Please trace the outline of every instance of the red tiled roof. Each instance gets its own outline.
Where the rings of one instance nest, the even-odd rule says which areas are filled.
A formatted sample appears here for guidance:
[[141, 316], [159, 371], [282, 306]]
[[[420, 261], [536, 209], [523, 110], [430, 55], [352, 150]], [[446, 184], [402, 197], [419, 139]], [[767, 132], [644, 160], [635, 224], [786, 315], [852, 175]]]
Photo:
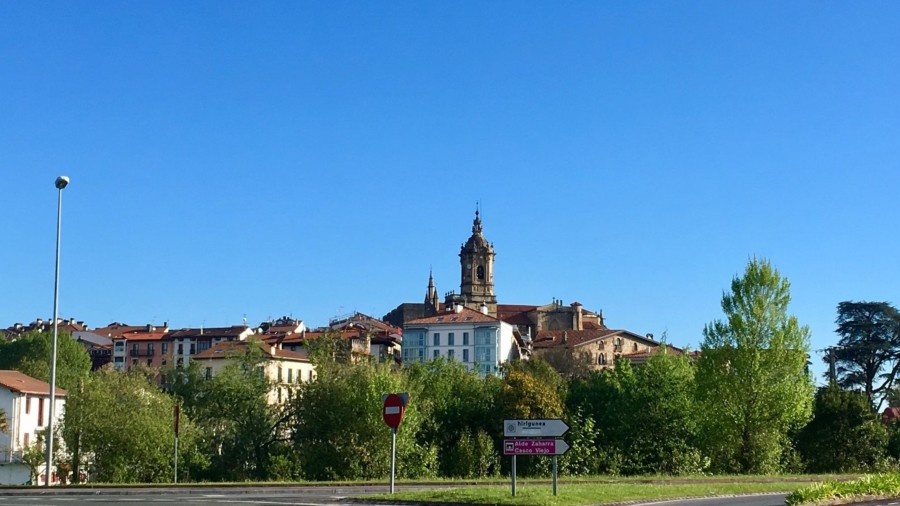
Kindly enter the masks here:
[[[242, 355], [247, 352], [247, 348], [250, 343], [246, 341], [226, 341], [217, 344], [214, 346], [195, 355], [193, 359], [226, 359]], [[308, 356], [304, 354], [276, 348], [263, 344], [259, 347], [263, 354], [270, 358], [276, 358], [300, 361], [309, 361]]]
[[150, 332], [140, 331], [123, 333], [118, 337], [113, 339], [124, 339], [130, 342], [135, 341], [160, 341], [166, 338], [168, 334], [163, 331]]
[[429, 324], [449, 324], [472, 323], [493, 323], [499, 321], [498, 319], [493, 317], [471, 309], [463, 307], [459, 313], [455, 312], [445, 312], [435, 315], [406, 322], [406, 326]]
[[175, 330], [170, 333], [172, 338], [199, 337], [237, 337], [246, 331], [249, 327], [241, 325], [237, 325], [228, 327], [193, 328]]
[[[142, 325], [138, 326], [122, 324], [123, 323], [114, 322], [104, 327], [95, 329], [91, 331], [96, 334], [112, 338], [118, 338], [125, 334], [139, 332], [147, 332], [148, 325]], [[149, 332], [165, 332], [169, 329], [164, 325], [160, 326], [149, 325], [153, 330]]]
[[[15, 392], [31, 395], [44, 395], [49, 397], [50, 393], [50, 385], [45, 382], [26, 375], [18, 371], [10, 370], [0, 370], [0, 385], [9, 389]], [[63, 397], [66, 395], [66, 390], [56, 387], [56, 395]]]
[[[548, 348], [560, 346], [564, 346], [570, 348], [598, 339], [614, 335], [624, 331], [619, 330], [605, 329], [591, 329], [589, 330], [550, 330], [538, 332], [534, 339], [532, 344], [534, 348]], [[562, 342], [565, 335], [565, 343]]]

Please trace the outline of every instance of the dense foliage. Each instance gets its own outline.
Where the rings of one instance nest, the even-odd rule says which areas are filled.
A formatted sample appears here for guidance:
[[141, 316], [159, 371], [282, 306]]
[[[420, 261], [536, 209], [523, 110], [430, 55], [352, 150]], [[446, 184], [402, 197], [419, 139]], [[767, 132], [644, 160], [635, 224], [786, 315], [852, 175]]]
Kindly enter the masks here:
[[753, 259], [748, 264], [743, 276], [733, 278], [730, 292], [723, 295], [721, 304], [726, 320], [718, 320], [706, 326], [696, 373], [700, 420], [703, 430], [703, 450], [711, 457], [714, 470], [745, 473], [768, 473], [778, 471], [784, 458], [791, 448], [789, 434], [807, 422], [810, 418], [813, 383], [806, 369], [809, 346], [809, 330], [788, 314], [787, 307], [790, 301], [789, 284], [767, 261]]
[[799, 434], [798, 449], [809, 471], [814, 473], [855, 471], [873, 469], [883, 462], [886, 454], [888, 438], [888, 431], [872, 410], [867, 397], [864, 393], [844, 390], [835, 384], [818, 390], [815, 398], [813, 419]]
[[[25, 334], [12, 341], [6, 341], [0, 338], [0, 370], [12, 369], [20, 371], [29, 376], [50, 383], [50, 368], [52, 348], [52, 332], [46, 331], [33, 331]], [[91, 359], [83, 346], [76, 341], [67, 333], [59, 332], [57, 338], [57, 356], [56, 383], [57, 387], [67, 390], [77, 387], [80, 381], [87, 376], [91, 369]]]

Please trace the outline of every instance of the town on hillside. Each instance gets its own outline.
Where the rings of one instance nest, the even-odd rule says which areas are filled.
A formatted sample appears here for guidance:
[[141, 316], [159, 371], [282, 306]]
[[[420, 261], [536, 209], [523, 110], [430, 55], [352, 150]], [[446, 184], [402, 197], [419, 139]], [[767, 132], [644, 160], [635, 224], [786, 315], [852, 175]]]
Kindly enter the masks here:
[[[504, 363], [541, 356], [564, 373], [577, 369], [600, 370], [614, 366], [616, 359], [625, 358], [637, 366], [661, 347], [653, 335], [607, 327], [602, 311], [592, 311], [575, 302], [566, 304], [556, 298], [545, 304], [498, 303], [494, 285], [494, 246], [485, 238], [480, 215], [476, 210], [471, 234], [459, 251], [461, 274], [459, 292], [451, 291], [440, 301], [433, 277], [430, 273], [423, 302], [402, 303], [380, 319], [359, 313], [329, 321], [326, 327], [308, 328], [302, 320], [286, 316], [254, 326], [242, 325], [224, 327], [170, 328], [168, 323], [135, 325], [117, 322], [94, 328], [76, 319], [58, 319], [58, 331], [69, 334], [87, 349], [95, 370], [110, 364], [117, 370], [128, 371], [138, 367], [147, 368], [183, 367], [196, 360], [214, 374], [223, 359], [239, 351], [251, 341], [263, 343], [268, 359], [277, 364], [272, 370], [290, 371], [290, 382], [310, 381], [316, 375], [308, 357], [308, 344], [326, 333], [337, 335], [354, 356], [368, 356], [380, 362], [408, 363], [443, 357], [459, 362], [481, 374], [497, 374]], [[52, 330], [52, 319], [35, 319], [30, 324], [16, 323], [0, 331], [2, 338], [12, 340], [30, 332]], [[682, 352], [677, 348], [668, 346], [669, 351]]]

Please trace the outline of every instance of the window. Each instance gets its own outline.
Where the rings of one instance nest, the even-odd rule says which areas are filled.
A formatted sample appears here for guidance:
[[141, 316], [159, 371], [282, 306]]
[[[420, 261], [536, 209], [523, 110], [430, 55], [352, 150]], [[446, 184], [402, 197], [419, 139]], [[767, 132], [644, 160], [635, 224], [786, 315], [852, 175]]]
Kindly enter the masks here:
[[440, 334], [438, 333], [434, 333], [433, 336], [433, 345], [436, 346], [440, 346]]
[[469, 333], [467, 332], [463, 332], [463, 344], [464, 346], [468, 346], [469, 344]]
[[148, 356], [150, 356], [154, 355], [154, 343], [148, 343], [147, 348], [147, 352]]
[[198, 343], [198, 351], [200, 352], [204, 351], [210, 347], [210, 343], [208, 342], [205, 341]]
[[476, 275], [478, 280], [484, 280], [485, 276], [485, 271], [483, 266], [479, 265], [476, 271]]
[[132, 346], [132, 355], [136, 355], [135, 356], [139, 355], [139, 345], [138, 343], [134, 343]]
[[132, 366], [135, 367], [137, 366], [139, 362], [136, 358], [132, 360]]
[[205, 375], [206, 379], [211, 379], [212, 377], [212, 367], [206, 367], [205, 371]]
[[196, 354], [196, 345], [193, 343], [191, 343], [190, 346], [190, 355], [192, 355]]
[[605, 352], [598, 355], [598, 364], [601, 365], [606, 365], [607, 361]]
[[162, 355], [166, 355], [168, 352], [168, 343], [164, 342], [162, 343], [161, 344], [161, 353]]
[[440, 354], [439, 350], [434, 350], [433, 353], [433, 357], [435, 358], [439, 358]]
[[455, 336], [452, 332], [448, 334], [448, 345], [450, 346], [454, 346], [455, 344]]
[[308, 373], [308, 382], [312, 382], [313, 380], [313, 370], [309, 370]]
[[469, 362], [469, 351], [468, 349], [464, 349], [462, 350], [463, 354], [463, 362]]
[[598, 347], [599, 350], [605, 350], [605, 341], [600, 341]]
[[179, 343], [177, 347], [177, 354], [181, 355], [182, 353], [183, 355], [183, 344], [181, 343]]
[[152, 358], [148, 358], [147, 361], [147, 365], [148, 367], [152, 367]]
[[633, 351], [638, 351], [638, 345], [637, 343], [633, 343]]
[[42, 426], [44, 424], [43, 420], [44, 414], [43, 416], [44, 410], [44, 404], [43, 399], [39, 398], [38, 401], [38, 420], [37, 424], [38, 426]]
[[282, 369], [283, 368], [279, 367], [277, 369], [277, 382], [281, 383], [282, 381]]
[[288, 383], [292, 383], [293, 381], [293, 371], [292, 369], [288, 369], [287, 372], [287, 381]]
[[455, 357], [455, 350], [451, 349], [449, 350], [448, 351], [448, 356], [450, 359], [454, 359]]

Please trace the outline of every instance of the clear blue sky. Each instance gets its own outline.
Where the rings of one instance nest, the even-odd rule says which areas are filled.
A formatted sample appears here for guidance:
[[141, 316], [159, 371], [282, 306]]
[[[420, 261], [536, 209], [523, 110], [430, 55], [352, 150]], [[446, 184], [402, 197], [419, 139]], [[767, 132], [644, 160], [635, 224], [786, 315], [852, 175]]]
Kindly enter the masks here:
[[291, 314], [314, 326], [354, 309], [379, 317], [401, 302], [423, 300], [430, 267], [441, 293], [459, 288], [458, 247], [469, 235], [476, 200], [481, 202], [486, 236], [496, 245], [496, 291], [501, 303], [543, 304], [555, 297], [604, 312], [609, 326], [662, 336], [677, 345], [699, 345], [704, 324], [721, 316], [720, 295], [753, 255], [768, 258], [792, 283], [792, 312], [813, 330], [813, 350], [834, 343], [835, 305], [842, 300], [900, 300], [900, 240], [896, 231], [900, 155], [900, 4], [893, 2], [140, 2], [0, 2], [0, 187], [3, 196], [0, 327], [52, 315], [56, 196], [54, 177], [66, 173], [73, 181], [64, 194], [60, 313], [98, 327], [113, 321], [169, 323], [172, 327], [232, 325]]

